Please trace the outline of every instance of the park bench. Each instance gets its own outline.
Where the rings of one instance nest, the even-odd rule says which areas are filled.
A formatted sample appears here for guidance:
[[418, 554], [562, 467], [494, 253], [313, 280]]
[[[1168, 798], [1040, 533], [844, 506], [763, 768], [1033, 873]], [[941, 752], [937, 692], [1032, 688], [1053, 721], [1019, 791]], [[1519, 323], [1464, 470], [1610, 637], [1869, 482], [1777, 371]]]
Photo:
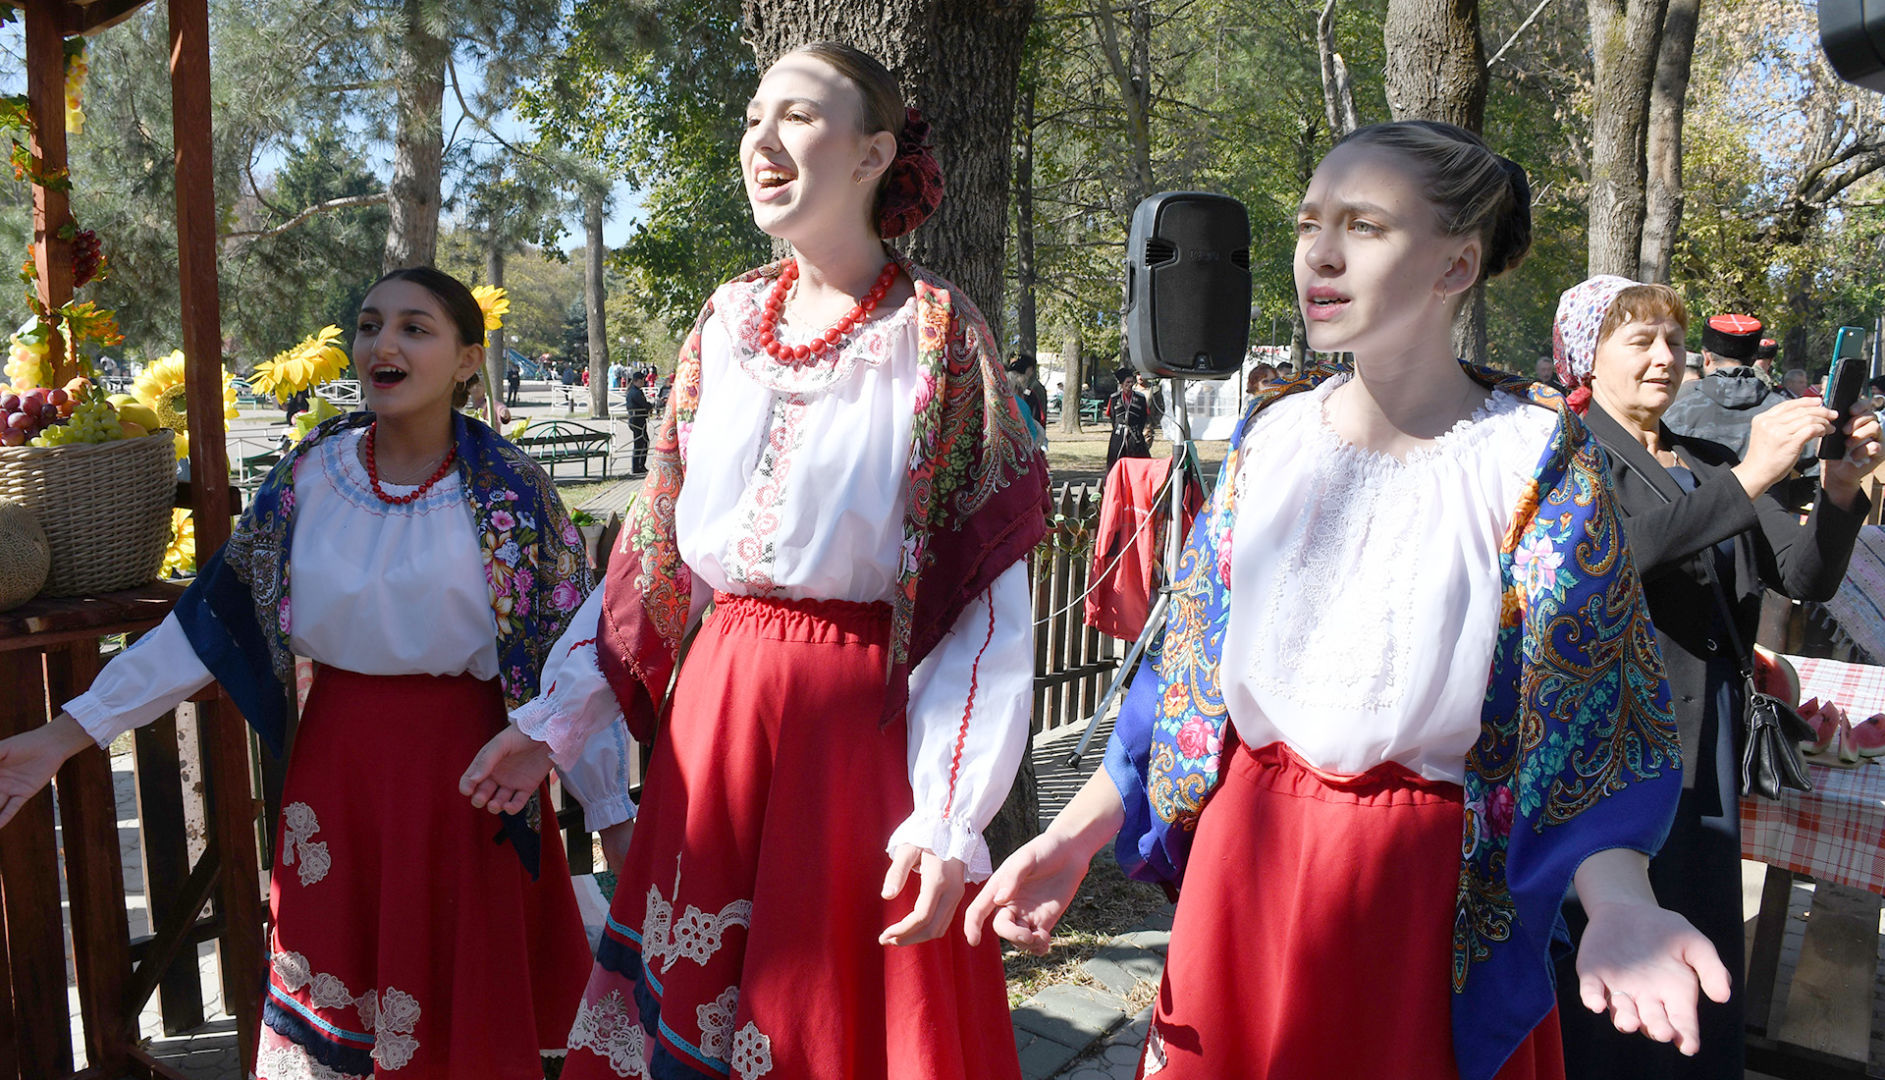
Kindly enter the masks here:
[[596, 457], [602, 460], [602, 476], [608, 478], [611, 432], [565, 420], [552, 419], [534, 422], [515, 443], [529, 454], [554, 478], [554, 466], [558, 463], [581, 460], [584, 478], [589, 476], [589, 460]]
[[1105, 399], [1087, 399], [1083, 398], [1080, 403], [1081, 413], [1081, 419], [1084, 424], [1097, 424], [1102, 422], [1104, 418]]

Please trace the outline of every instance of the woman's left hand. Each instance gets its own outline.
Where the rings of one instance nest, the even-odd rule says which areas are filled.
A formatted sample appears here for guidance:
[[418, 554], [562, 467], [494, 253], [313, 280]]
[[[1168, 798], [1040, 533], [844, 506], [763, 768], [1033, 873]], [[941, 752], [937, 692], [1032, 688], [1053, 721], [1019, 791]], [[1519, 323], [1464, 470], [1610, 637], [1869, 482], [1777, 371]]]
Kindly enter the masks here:
[[510, 722], [480, 750], [462, 777], [459, 786], [460, 793], [470, 798], [474, 807], [482, 808], [494, 813], [520, 813], [548, 775], [551, 765], [549, 746], [532, 738]]
[[1693, 1056], [1700, 1048], [1697, 987], [1713, 1001], [1727, 1002], [1731, 990], [1730, 977], [1712, 944], [1681, 915], [1639, 900], [1585, 904], [1589, 921], [1581, 939], [1576, 960], [1581, 1001], [1593, 1012], [1608, 1011], [1616, 1028], [1625, 1033], [1640, 1031], [1658, 1042], [1673, 1042], [1681, 1053]]
[[953, 923], [954, 915], [965, 892], [966, 864], [960, 860], [943, 858], [929, 851], [904, 843], [895, 849], [881, 895], [886, 901], [905, 891], [910, 870], [919, 869], [920, 889], [912, 913], [880, 933], [879, 943], [887, 945], [912, 945], [941, 937]]
[[1881, 438], [1881, 425], [1877, 414], [1867, 401], [1853, 406], [1851, 417], [1841, 426], [1847, 435], [1847, 453], [1844, 458], [1822, 463], [1822, 482], [1829, 496], [1840, 505], [1850, 507], [1858, 491], [1860, 479], [1873, 470], [1885, 457], [1885, 438]]

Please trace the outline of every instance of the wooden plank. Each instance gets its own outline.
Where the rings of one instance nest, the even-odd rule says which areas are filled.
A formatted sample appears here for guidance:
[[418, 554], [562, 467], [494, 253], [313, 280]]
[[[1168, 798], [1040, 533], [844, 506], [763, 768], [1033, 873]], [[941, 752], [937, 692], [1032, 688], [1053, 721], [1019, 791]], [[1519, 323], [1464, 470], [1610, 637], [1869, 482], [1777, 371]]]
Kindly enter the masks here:
[[[65, 985], [66, 971], [52, 792], [49, 788], [27, 802], [0, 834], [0, 897], [4, 898], [20, 1075], [27, 1078], [60, 1077], [74, 1071], [66, 995], [48, 989]], [[10, 689], [0, 696], [0, 739], [36, 728], [46, 723], [41, 655], [34, 650], [0, 651], [0, 685]]]
[[1746, 1026], [1750, 1033], [1763, 1036], [1775, 1025], [1773, 991], [1777, 980], [1789, 902], [1794, 875], [1782, 867], [1767, 866], [1759, 910], [1749, 939], [1743, 1004]]
[[[1051, 560], [1051, 610], [1054, 614], [1050, 624], [1049, 671], [1061, 671], [1067, 666], [1066, 648], [1069, 613], [1065, 610], [1070, 602], [1071, 556], [1065, 548], [1057, 545]], [[1058, 685], [1049, 689], [1048, 708], [1044, 726], [1050, 729], [1061, 726], [1062, 703], [1067, 693]], [[1063, 515], [1071, 514], [1072, 508], [1071, 495], [1063, 490], [1056, 510]]]
[[185, 587], [178, 583], [160, 582], [116, 593], [76, 598], [38, 598], [0, 615], [0, 652], [12, 649], [41, 649], [70, 641], [96, 638], [112, 634], [140, 631], [156, 626], [170, 611]]
[[203, 749], [211, 835], [221, 854], [222, 865], [218, 880], [217, 901], [228, 928], [220, 943], [225, 1008], [236, 1017], [242, 1071], [253, 1072], [268, 958], [263, 935], [264, 919], [255, 829], [259, 808], [252, 792], [249, 770], [249, 741], [247, 725], [227, 696], [199, 707], [200, 744]]
[[[135, 1017], [123, 1011], [124, 988], [129, 977], [128, 929], [114, 787], [108, 753], [103, 747], [92, 747], [72, 757], [58, 773], [58, 791], [76, 974], [89, 1064], [111, 1072], [121, 1071], [129, 1062], [129, 1050], [136, 1036]], [[97, 645], [78, 643], [47, 654], [47, 680], [50, 699], [56, 706], [88, 689], [100, 666]]]
[[[174, 711], [135, 731], [136, 789], [140, 817], [144, 889], [152, 931], [163, 924], [182, 900], [182, 891], [191, 869], [187, 843], [177, 719]], [[158, 984], [164, 1034], [175, 1036], [203, 1025], [204, 1016], [200, 976], [193, 953], [167, 965]]]
[[1876, 978], [1881, 897], [1868, 891], [1821, 882], [1815, 885], [1814, 898], [1790, 990], [1784, 1019], [1776, 1035], [1780, 1041], [1852, 1061], [1865, 1062], [1869, 1055], [1873, 989]]
[[0, 1080], [17, 1080], [21, 1077], [18, 1035], [16, 1027], [4, 899], [0, 896]]
[[[25, 57], [29, 109], [32, 125], [28, 146], [42, 173], [48, 176], [64, 175], [68, 166], [64, 106], [64, 43], [65, 5], [62, 0], [24, 0]], [[47, 309], [56, 309], [73, 298], [72, 245], [68, 234], [72, 224], [67, 191], [33, 183], [33, 253], [38, 301]], [[65, 336], [55, 327], [51, 339], [52, 385], [61, 386], [73, 376], [72, 366], [66, 358]]]
[[1045, 575], [1048, 560], [1042, 558], [1038, 547], [1029, 556], [1030, 592], [1033, 605], [1033, 631], [1034, 649], [1033, 670], [1035, 674], [1031, 720], [1031, 727], [1038, 732], [1045, 727], [1046, 686], [1040, 679], [1045, 671], [1048, 637], [1047, 618], [1051, 610]]
[[[207, 0], [169, 0], [170, 62], [182, 341], [186, 362], [186, 399], [189, 416], [215, 418], [222, 413], [222, 348], [217, 271], [218, 251], [214, 163], [211, 133], [212, 118]], [[222, 422], [191, 424], [189, 435], [196, 550], [215, 551], [227, 541], [234, 504], [229, 496], [227, 451]]]
[[67, 36], [92, 35], [126, 20], [150, 0], [85, 0], [81, 3], [69, 4], [64, 29]]
[[[135, 951], [142, 957], [125, 990], [126, 1010], [134, 1014], [140, 1011], [163, 979], [163, 973], [168, 970], [183, 956], [186, 945], [195, 945], [200, 941], [203, 924], [196, 919], [212, 895], [218, 882], [221, 865], [216, 848], [212, 845], [181, 884], [174, 902], [153, 935], [140, 941]], [[228, 923], [219, 916], [211, 921], [226, 928]]]

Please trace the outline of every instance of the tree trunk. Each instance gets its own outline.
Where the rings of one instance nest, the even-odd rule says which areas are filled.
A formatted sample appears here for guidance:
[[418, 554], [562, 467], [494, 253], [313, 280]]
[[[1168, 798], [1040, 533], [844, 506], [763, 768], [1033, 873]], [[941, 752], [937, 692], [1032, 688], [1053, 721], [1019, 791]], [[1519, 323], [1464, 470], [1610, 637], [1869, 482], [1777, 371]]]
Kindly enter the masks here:
[[1338, 140], [1358, 126], [1351, 81], [1344, 63], [1334, 48], [1333, 21], [1338, 0], [1327, 0], [1317, 22], [1317, 41], [1326, 118], [1332, 138]]
[[1670, 280], [1672, 254], [1684, 204], [1681, 155], [1685, 100], [1691, 71], [1692, 53], [1698, 24], [1700, 0], [1669, 0], [1650, 97], [1647, 143], [1646, 212], [1637, 280], [1667, 284]]
[[830, 0], [815, 4], [792, 0], [742, 0], [744, 28], [762, 70], [794, 45], [817, 40], [844, 40], [870, 53], [898, 77], [908, 98], [932, 124], [931, 142], [945, 175], [948, 194], [938, 211], [908, 239], [906, 249], [914, 260], [954, 282], [987, 319], [997, 341], [1003, 340], [1000, 323], [1010, 168], [1008, 149], [1020, 63], [1035, 7], [1033, 0], [912, 1], [887, 17], [884, 5], [856, 0]]
[[1386, 58], [1384, 74], [1387, 101], [1393, 118], [1440, 120], [1477, 132], [1482, 128], [1487, 89], [1484, 49], [1480, 38], [1478, 0], [1389, 0], [1384, 32]]
[[1013, 186], [1016, 202], [1016, 331], [1017, 349], [1021, 354], [1034, 355], [1038, 350], [1036, 293], [1037, 282], [1035, 252], [1033, 190], [1034, 79], [1038, 65], [1032, 65], [1028, 77], [1022, 78], [1017, 97], [1015, 128], [1016, 138], [1016, 160]]
[[1069, 327], [1066, 332], [1061, 356], [1066, 379], [1063, 390], [1060, 424], [1060, 430], [1065, 433], [1082, 433], [1081, 407], [1082, 389], [1085, 383], [1085, 368], [1082, 335], [1077, 327]]
[[1594, 66], [1591, 177], [1588, 211], [1588, 274], [1636, 275], [1641, 261], [1645, 212], [1646, 148], [1650, 95], [1668, 0], [1587, 0]]
[[381, 269], [388, 270], [433, 263], [436, 255], [443, 151], [442, 102], [449, 43], [426, 28], [425, 0], [403, 0], [404, 27], [393, 73], [397, 112], [392, 179], [388, 189], [389, 224]]
[[583, 217], [586, 240], [584, 286], [589, 352], [589, 389], [592, 417], [606, 420], [609, 415], [607, 376], [609, 364], [605, 302], [604, 260], [606, 255], [603, 236], [605, 190], [590, 187], [583, 194]]
[[[497, 416], [497, 408], [504, 395], [505, 385], [504, 376], [506, 351], [504, 329], [488, 331], [482, 379], [486, 393], [485, 421], [495, 430], [502, 431]], [[504, 286], [505, 254], [502, 244], [495, 234], [488, 241], [486, 256], [487, 284], [500, 288]]]
[[[1482, 127], [1487, 89], [1485, 55], [1480, 36], [1477, 0], [1390, 0], [1384, 29], [1386, 52], [1386, 94], [1394, 120], [1421, 119], [1445, 121], [1478, 133]], [[1454, 328], [1454, 344], [1457, 354], [1479, 365], [1486, 361], [1485, 303], [1482, 286], [1466, 299]]]

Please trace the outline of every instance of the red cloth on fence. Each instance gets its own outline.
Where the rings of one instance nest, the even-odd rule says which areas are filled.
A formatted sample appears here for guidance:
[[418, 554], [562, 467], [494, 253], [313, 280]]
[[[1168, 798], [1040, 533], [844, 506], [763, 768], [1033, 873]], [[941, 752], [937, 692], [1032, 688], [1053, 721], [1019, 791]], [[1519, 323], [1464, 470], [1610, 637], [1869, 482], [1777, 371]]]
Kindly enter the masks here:
[[[1451, 963], [1463, 804], [1460, 785], [1420, 777], [1392, 761], [1358, 776], [1335, 776], [1313, 769], [1278, 742], [1251, 750], [1239, 744], [1227, 751], [1224, 783], [1202, 812], [1169, 945], [1169, 956], [1139, 1075], [1166, 1080], [1225, 1080], [1236, 1077], [1394, 1077], [1400, 1080], [1458, 1080], [1451, 1028]], [[1500, 1071], [1497, 1080], [1561, 1080], [1565, 1072], [1555, 1010], [1530, 1034]]]
[[971, 949], [955, 921], [943, 937], [913, 946], [880, 946], [876, 935], [911, 912], [918, 889], [914, 879], [894, 900], [880, 899], [889, 834], [912, 810], [904, 717], [880, 725], [891, 617], [888, 605], [721, 596], [682, 665], [668, 721], [658, 729], [637, 823], [574, 1030], [564, 1080], [613, 1080], [622, 1076], [917, 1080], [1020, 1080], [998, 943], [992, 935]]
[[[1122, 458], [1115, 463], [1105, 486], [1098, 532], [1095, 539], [1089, 591], [1085, 603], [1085, 624], [1116, 638], [1135, 640], [1146, 624], [1164, 550], [1162, 531], [1168, 518], [1169, 492], [1160, 493], [1171, 468], [1171, 459]], [[1187, 533], [1204, 500], [1196, 487], [1188, 492], [1183, 528]]]

